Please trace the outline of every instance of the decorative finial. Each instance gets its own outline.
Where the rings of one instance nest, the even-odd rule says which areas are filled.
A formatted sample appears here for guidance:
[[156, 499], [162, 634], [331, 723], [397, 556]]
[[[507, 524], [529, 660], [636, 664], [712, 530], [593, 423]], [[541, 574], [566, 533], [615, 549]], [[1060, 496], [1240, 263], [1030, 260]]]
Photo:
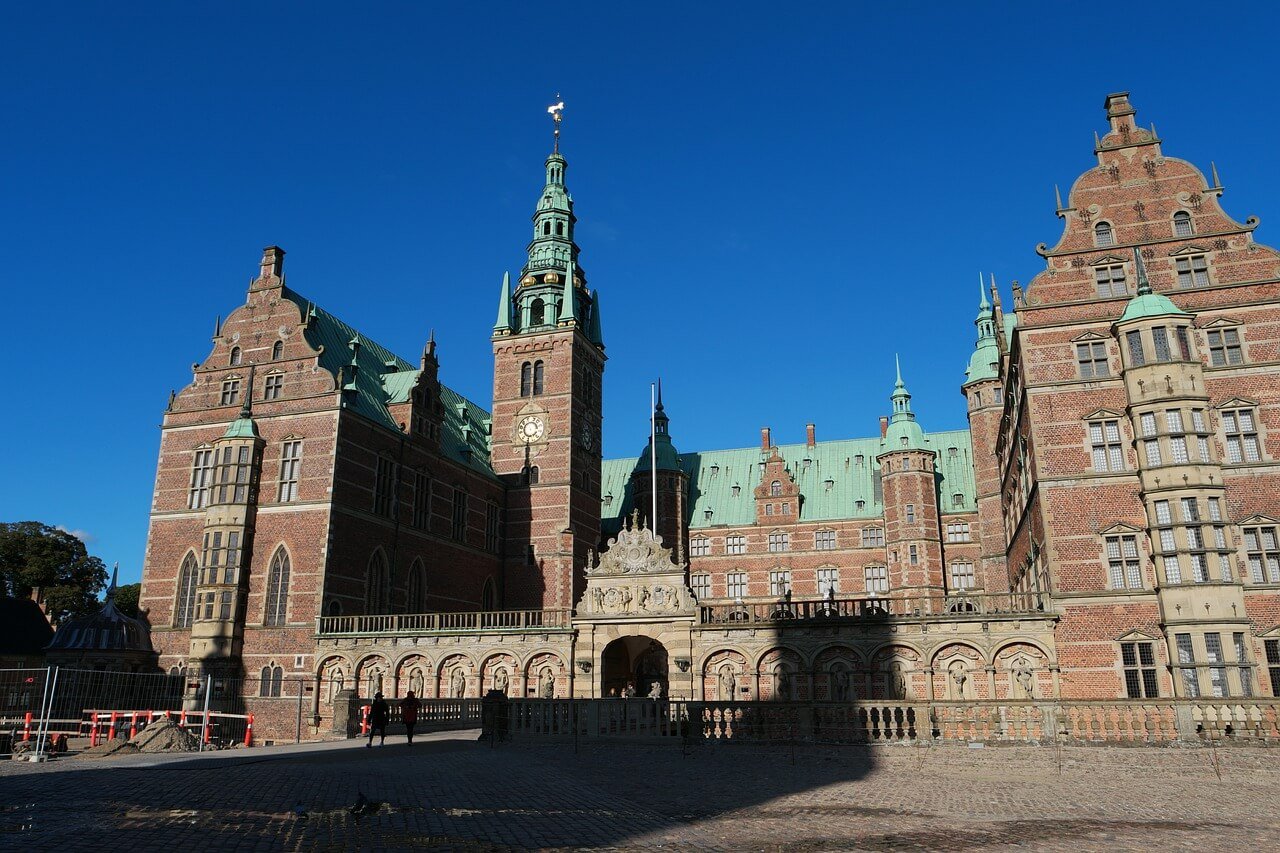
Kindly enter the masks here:
[[245, 393], [242, 408], [240, 414], [240, 418], [247, 418], [251, 417], [251, 406], [254, 389], [254, 380], [256, 364], [250, 363], [248, 384]]
[[221, 333], [221, 316], [217, 315], [215, 322], [215, 329], [213, 337], [216, 338], [220, 337]]
[[119, 564], [118, 561], [114, 563], [113, 568], [111, 582], [106, 592], [106, 600], [111, 601], [115, 596], [118, 584], [118, 572]]
[[1060, 211], [1064, 209], [1060, 192], [1059, 186], [1055, 183], [1054, 188], [1055, 192], [1056, 210]]
[[899, 354], [895, 353], [895, 363], [896, 381], [896, 385], [902, 387], [903, 383], [901, 375]]
[[171, 412], [176, 398], [176, 390], [171, 389], [166, 410]]
[[663, 411], [662, 390], [662, 381], [660, 377], [657, 379], [656, 398], [656, 410]]
[[1151, 126], [1151, 134], [1153, 141], [1159, 139], [1158, 133], [1157, 133], [1155, 124], [1152, 121]]
[[1101, 141], [1099, 136], [1096, 130], [1094, 131], [1095, 143], [1095, 149], [1101, 149]]
[[1139, 250], [1135, 247], [1133, 251], [1135, 260], [1137, 283], [1138, 281], [1137, 296], [1150, 295], [1152, 291]]
[[981, 273], [979, 273], [980, 310], [985, 310], [989, 309], [990, 305], [987, 298], [983, 277]]
[[1215, 162], [1211, 161], [1211, 171], [1213, 184], [1212, 189], [1221, 188], [1221, 183], [1220, 179]]
[[554, 124], [554, 134], [553, 153], [558, 154], [558, 147], [560, 135], [560, 125], [562, 121], [565, 104], [560, 98], [560, 94], [556, 93], [557, 102], [547, 108], [547, 113], [552, 117]]

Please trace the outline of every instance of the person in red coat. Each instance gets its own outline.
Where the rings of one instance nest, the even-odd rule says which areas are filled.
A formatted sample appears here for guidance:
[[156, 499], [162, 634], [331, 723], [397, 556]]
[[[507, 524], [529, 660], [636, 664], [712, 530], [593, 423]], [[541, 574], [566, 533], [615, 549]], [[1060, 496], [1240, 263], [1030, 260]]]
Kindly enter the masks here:
[[420, 702], [413, 691], [408, 691], [405, 698], [400, 703], [402, 719], [406, 727], [407, 739], [408, 744], [412, 744], [413, 740], [414, 731], [420, 706]]

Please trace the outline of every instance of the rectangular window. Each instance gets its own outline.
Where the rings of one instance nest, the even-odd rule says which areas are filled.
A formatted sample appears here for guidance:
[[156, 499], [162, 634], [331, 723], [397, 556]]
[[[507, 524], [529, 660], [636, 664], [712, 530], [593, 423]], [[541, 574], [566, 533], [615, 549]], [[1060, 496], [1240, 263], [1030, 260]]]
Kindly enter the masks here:
[[1184, 464], [1188, 462], [1189, 458], [1185, 436], [1175, 436], [1170, 439], [1170, 453], [1171, 459], [1174, 464]]
[[1212, 458], [1210, 452], [1210, 446], [1207, 436], [1197, 436], [1196, 441], [1199, 461], [1207, 463], [1212, 462]]
[[731, 535], [726, 537], [726, 554], [731, 555], [741, 555], [747, 553], [747, 541], [745, 535]]
[[[1182, 578], [1179, 560], [1176, 554], [1162, 556], [1162, 566], [1167, 584], [1181, 584]], [[1171, 535], [1173, 531], [1168, 531]]]
[[1185, 696], [1189, 698], [1198, 698], [1200, 694], [1197, 671], [1194, 665], [1194, 654], [1192, 644], [1192, 638], [1190, 634], [1176, 634], [1175, 641], [1178, 658], [1178, 663], [1182, 665], [1179, 670], [1183, 684]]
[[222, 591], [219, 597], [219, 619], [226, 621], [232, 619], [232, 592], [228, 591]]
[[394, 499], [395, 462], [385, 457], [378, 457], [376, 471], [373, 510], [375, 514], [383, 516], [391, 516], [393, 507]]
[[820, 531], [815, 532], [814, 548], [818, 550], [832, 550], [836, 548], [836, 532], [832, 530]]
[[727, 594], [730, 599], [746, 598], [748, 590], [747, 577], [746, 573], [740, 572], [732, 572], [727, 575]]
[[790, 593], [791, 589], [791, 571], [781, 570], [770, 571], [769, 579], [770, 581], [770, 596], [784, 596]]
[[1104, 298], [1118, 297], [1126, 295], [1127, 291], [1124, 268], [1122, 265], [1112, 265], [1095, 267], [1095, 279], [1098, 296]]
[[884, 533], [882, 528], [874, 527], [862, 529], [861, 534], [862, 547], [884, 547]]
[[1094, 378], [1110, 376], [1105, 342], [1096, 341], [1076, 344], [1077, 360], [1081, 378]]
[[236, 405], [239, 401], [239, 392], [240, 384], [239, 380], [227, 380], [222, 383], [221, 402], [222, 406]]
[[1162, 461], [1158, 440], [1151, 439], [1143, 442], [1146, 460], [1147, 465], [1151, 467], [1160, 466]]
[[955, 590], [965, 590], [974, 588], [976, 584], [974, 564], [967, 561], [959, 561], [951, 563], [951, 588]]
[[1207, 270], [1206, 255], [1193, 255], [1175, 258], [1175, 267], [1177, 272], [1178, 286], [1182, 288], [1205, 286], [1209, 284], [1209, 278]]
[[817, 570], [818, 593], [824, 597], [834, 595], [839, 593], [839, 569], [832, 567], [824, 567]]
[[789, 550], [789, 534], [785, 532], [775, 532], [768, 535], [768, 550], [771, 552], [781, 552]]
[[1172, 360], [1167, 331], [1164, 327], [1156, 327], [1152, 329], [1154, 361], [1159, 362], [1167, 362]]
[[1130, 366], [1143, 366], [1146, 362], [1140, 331], [1131, 331], [1126, 334], [1126, 339], [1130, 355]]
[[1132, 699], [1155, 698], [1159, 696], [1155, 664], [1153, 642], [1126, 642], [1121, 644], [1121, 659], [1125, 680], [1127, 697]]
[[918, 549], [916, 545], [909, 545], [908, 552], [909, 550], [909, 565], [918, 565], [919, 561]]
[[1254, 413], [1251, 408], [1225, 411], [1221, 414], [1226, 438], [1227, 456], [1228, 462], [1235, 463], [1260, 461], [1260, 447], [1254, 419]]
[[430, 478], [423, 472], [415, 472], [414, 479], [414, 497], [412, 526], [418, 529], [427, 529], [430, 520], [431, 484]]
[[1172, 520], [1169, 502], [1166, 500], [1157, 500], [1154, 504], [1157, 524], [1169, 524]]
[[[1220, 634], [1213, 632], [1204, 634], [1207, 662], [1211, 664], [1222, 664], [1224, 660]], [[1220, 666], [1211, 666], [1208, 670], [1211, 696], [1223, 698], [1226, 694], [1226, 685], [1225, 668]]]
[[252, 449], [246, 445], [236, 448], [224, 447], [218, 464], [215, 503], [243, 503], [248, 500], [249, 494], [251, 459]]
[[1176, 544], [1174, 532], [1172, 528], [1164, 528], [1159, 531], [1159, 538], [1160, 548], [1162, 553], [1171, 553], [1176, 552]]
[[501, 510], [496, 504], [490, 503], [486, 505], [486, 549], [492, 553], [498, 553], [500, 546], [501, 524]]
[[1277, 529], [1274, 525], [1262, 527], [1247, 527], [1243, 529], [1245, 547], [1250, 573], [1250, 581], [1255, 584], [1272, 583], [1280, 583], [1280, 550], [1277, 546]]
[[1181, 498], [1180, 503], [1181, 511], [1183, 520], [1189, 522], [1201, 521], [1196, 499], [1192, 498]]
[[706, 537], [695, 537], [690, 540], [690, 555], [694, 557], [702, 557], [709, 556], [711, 552], [711, 540]]
[[906, 523], [910, 524], [915, 522], [915, 509], [914, 504], [907, 504], [905, 508]]
[[279, 374], [273, 374], [266, 377], [264, 388], [264, 400], [276, 400], [281, 396], [283, 380], [283, 375]]
[[210, 503], [211, 491], [214, 481], [214, 449], [201, 449], [195, 451], [193, 461], [189, 495], [189, 509], [202, 509]]
[[1202, 553], [1194, 553], [1189, 556], [1193, 579], [1197, 583], [1204, 583], [1208, 582], [1207, 564], [1205, 555]]
[[1153, 437], [1157, 435], [1157, 423], [1155, 413], [1143, 413], [1140, 417], [1140, 428], [1143, 437]]
[[1265, 639], [1264, 644], [1269, 679], [1273, 696], [1280, 697], [1280, 639]]
[[883, 594], [889, 591], [887, 572], [887, 567], [883, 566], [866, 566], [864, 570], [865, 589], [867, 593]]
[[947, 542], [951, 543], [971, 541], [970, 536], [970, 528], [968, 522], [952, 522], [947, 524]]
[[709, 574], [695, 574], [691, 576], [691, 587], [695, 597], [700, 601], [711, 598], [711, 578]]
[[1109, 569], [1109, 577], [1112, 588], [1120, 589], [1129, 588], [1142, 588], [1142, 580], [1136, 536], [1131, 535], [1106, 536], [1106, 552]]
[[1215, 521], [1219, 521], [1223, 520], [1222, 517], [1220, 499], [1215, 497], [1208, 498], [1209, 516], [1210, 520]]
[[465, 543], [467, 528], [468, 495], [459, 488], [455, 488], [452, 512], [452, 520], [451, 531], [453, 540]]
[[1235, 632], [1232, 636], [1235, 659], [1238, 664], [1238, 674], [1241, 686], [1241, 692], [1244, 697], [1253, 697], [1253, 689], [1252, 668], [1248, 666], [1249, 660], [1247, 649], [1246, 635], [1242, 632]]
[[1176, 329], [1176, 336], [1178, 344], [1178, 350], [1181, 360], [1189, 362], [1192, 358], [1191, 354], [1190, 339], [1187, 327], [1179, 325]]
[[280, 502], [296, 501], [297, 495], [302, 444], [301, 440], [287, 441], [282, 444], [278, 496]]
[[1243, 363], [1243, 356], [1238, 329], [1211, 330], [1207, 333], [1210, 355], [1210, 362], [1212, 366], [1218, 366], [1235, 365]]
[[1119, 424], [1117, 420], [1088, 421], [1088, 426], [1094, 471], [1123, 471], [1123, 453], [1120, 437]]
[[1165, 411], [1166, 421], [1166, 428], [1169, 434], [1180, 434], [1184, 432], [1183, 427], [1183, 418], [1180, 410], [1174, 409]]

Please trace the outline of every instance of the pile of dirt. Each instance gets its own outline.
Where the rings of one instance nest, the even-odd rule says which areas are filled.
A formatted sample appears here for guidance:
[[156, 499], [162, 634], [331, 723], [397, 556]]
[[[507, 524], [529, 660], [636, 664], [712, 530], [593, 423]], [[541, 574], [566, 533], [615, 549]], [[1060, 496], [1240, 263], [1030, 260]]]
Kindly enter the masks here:
[[131, 742], [140, 751], [146, 753], [194, 752], [199, 750], [199, 738], [185, 730], [174, 720], [161, 718], [153, 722], [135, 736]]
[[125, 739], [116, 739], [101, 743], [97, 746], [86, 749], [81, 754], [86, 757], [103, 757], [136, 754], [140, 751], [135, 744]]

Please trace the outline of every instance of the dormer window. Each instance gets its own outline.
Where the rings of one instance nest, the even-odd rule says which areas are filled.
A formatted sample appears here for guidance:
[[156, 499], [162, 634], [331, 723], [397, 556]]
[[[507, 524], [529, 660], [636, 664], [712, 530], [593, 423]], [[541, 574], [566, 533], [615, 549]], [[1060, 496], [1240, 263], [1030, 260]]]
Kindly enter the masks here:
[[780, 481], [776, 480], [770, 484], [770, 496], [781, 496], [782, 492], [782, 485]]
[[609, 506], [612, 504], [613, 498], [612, 494], [606, 494], [603, 498], [603, 502], [604, 506]]
[[1174, 236], [1179, 237], [1188, 237], [1194, 235], [1194, 228], [1190, 214], [1186, 211], [1178, 211], [1173, 216], [1173, 226]]
[[1110, 223], [1104, 221], [1100, 221], [1094, 226], [1095, 245], [1099, 247], [1109, 247], [1115, 244], [1114, 232]]
[[239, 366], [242, 362], [242, 350], [237, 346], [231, 348], [229, 362], [229, 366]]
[[741, 488], [739, 485], [733, 485], [731, 489], [731, 493], [734, 498], [739, 497]]

